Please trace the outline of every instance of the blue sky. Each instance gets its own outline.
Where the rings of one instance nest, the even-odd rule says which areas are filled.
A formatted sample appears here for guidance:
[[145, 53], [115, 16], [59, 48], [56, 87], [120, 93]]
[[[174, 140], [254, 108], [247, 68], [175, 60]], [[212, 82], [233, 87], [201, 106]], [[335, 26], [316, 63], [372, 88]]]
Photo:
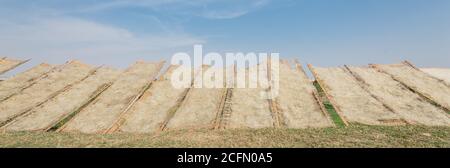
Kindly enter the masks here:
[[191, 52], [193, 44], [203, 44], [206, 51], [223, 52], [279, 52], [282, 58], [298, 58], [304, 63], [311, 63], [318, 66], [363, 65], [370, 63], [394, 63], [407, 59], [420, 66], [427, 67], [450, 67], [450, 0], [190, 0], [46, 0], [0, 0], [0, 55], [21, 58], [32, 58], [34, 63], [44, 62], [55, 63], [62, 63], [70, 59], [77, 59], [96, 65], [105, 64], [123, 68], [138, 59], [151, 60], [169, 59], [176, 52]]

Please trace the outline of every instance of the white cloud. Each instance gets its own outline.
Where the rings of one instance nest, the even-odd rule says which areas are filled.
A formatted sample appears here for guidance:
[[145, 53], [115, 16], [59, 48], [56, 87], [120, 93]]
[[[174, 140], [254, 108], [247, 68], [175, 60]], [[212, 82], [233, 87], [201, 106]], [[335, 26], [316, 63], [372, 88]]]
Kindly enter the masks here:
[[[87, 0], [83, 1], [75, 0], [60, 1], [46, 0], [29, 2], [20, 0], [7, 2], [0, 0], [0, 55], [24, 58], [30, 58], [38, 62], [55, 62], [60, 63], [64, 60], [71, 59], [80, 59], [97, 64], [103, 62], [107, 64], [124, 65], [119, 61], [126, 60], [128, 63], [139, 56], [149, 56], [151, 61], [157, 57], [166, 59], [174, 52], [184, 51], [191, 48], [193, 44], [206, 43], [204, 38], [184, 32], [183, 24], [192, 17], [199, 17], [211, 19], [230, 19], [240, 17], [267, 5], [270, 0], [134, 0], [117, 0], [107, 1]], [[146, 25], [152, 25], [157, 30], [145, 33], [137, 33], [124, 28], [107, 24], [109, 20], [107, 19], [100, 23], [89, 19], [91, 17], [103, 12], [107, 15], [116, 12], [135, 12], [133, 8], [142, 8], [146, 10], [136, 10], [147, 16]], [[111, 63], [106, 59], [115, 59], [116, 63]], [[161, 17], [171, 19], [161, 21]]]
[[211, 19], [229, 19], [236, 18], [257, 10], [269, 4], [270, 0], [116, 0], [100, 3], [87, 3], [73, 10], [72, 6], [70, 12], [80, 13], [91, 12], [100, 12], [109, 10], [120, 9], [131, 7], [139, 7], [163, 13], [174, 14], [179, 14], [187, 16], [196, 16]]
[[199, 16], [201, 16], [210, 19], [230, 19], [239, 17], [244, 15], [248, 13], [249, 12], [244, 10], [242, 11], [206, 11]]
[[23, 23], [0, 23], [0, 48], [1, 54], [15, 56], [19, 56], [31, 58], [38, 57], [57, 57], [66, 56], [77, 57], [82, 56], [89, 57], [106, 56], [110, 57], [153, 54], [158, 51], [186, 46], [191, 46], [197, 43], [205, 43], [203, 39], [186, 34], [180, 33], [175, 35], [171, 34], [161, 34], [137, 35], [125, 29], [121, 28], [80, 19], [63, 17], [55, 19], [36, 19]]

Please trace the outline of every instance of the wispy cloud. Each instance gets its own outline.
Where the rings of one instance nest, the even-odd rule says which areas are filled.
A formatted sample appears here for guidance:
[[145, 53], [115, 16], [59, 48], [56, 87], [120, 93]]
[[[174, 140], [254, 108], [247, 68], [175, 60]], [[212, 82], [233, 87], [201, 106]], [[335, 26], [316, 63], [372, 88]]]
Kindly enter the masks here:
[[[170, 14], [183, 15], [187, 17], [196, 16], [211, 19], [229, 19], [236, 18], [257, 10], [269, 4], [270, 0], [114, 0], [112, 1], [100, 2], [94, 1], [96, 2], [88, 1], [80, 4], [76, 7], [72, 6], [68, 6], [68, 9], [65, 9], [66, 12], [75, 13], [98, 12], [103, 12], [111, 10], [130, 8], [137, 7], [161, 13]], [[57, 6], [68, 2], [65, 1], [60, 4], [54, 4]]]
[[116, 57], [129, 55], [148, 55], [153, 54], [157, 51], [185, 46], [191, 46], [197, 43], [205, 43], [204, 39], [187, 34], [180, 33], [175, 35], [167, 34], [143, 34], [138, 35], [122, 28], [107, 25], [81, 19], [64, 17], [65, 18], [41, 19], [34, 19], [25, 23], [0, 23], [0, 44], [2, 54], [17, 56], [40, 57], [44, 56], [48, 57], [69, 56], [75, 57], [80, 56], [90, 57], [101, 56]]
[[[50, 59], [63, 57], [72, 58], [104, 57], [113, 58], [128, 56], [154, 56], [155, 54], [183, 47], [188, 47], [198, 43], [206, 43], [205, 39], [188, 33], [175, 26], [168, 26], [155, 16], [149, 16], [145, 21], [158, 29], [152, 32], [134, 32], [124, 27], [106, 22], [101, 22], [74, 14], [70, 11], [68, 6], [80, 9], [85, 9], [87, 4], [99, 9], [102, 5], [93, 1], [85, 1], [78, 3], [68, 1], [67, 4], [54, 1], [40, 1], [41, 3], [34, 2], [26, 3], [20, 0], [15, 2], [5, 1], [0, 1], [0, 55], [37, 59], [44, 58]], [[117, 5], [110, 4], [105, 6], [104, 9], [124, 5], [117, 2]], [[123, 1], [122, 3], [133, 3], [131, 2]]]
[[[149, 55], [179, 48], [186, 48], [198, 43], [206, 43], [208, 35], [198, 36], [184, 31], [183, 24], [193, 18], [197, 17], [209, 19], [231, 19], [240, 17], [257, 10], [267, 5], [270, 0], [112, 0], [108, 1], [86, 0], [73, 0], [57, 1], [51, 0], [29, 1], [24, 0], [0, 1], [0, 55], [18, 56], [28, 58], [47, 60], [51, 58], [78, 58], [103, 57], [114, 58], [126, 56]], [[116, 13], [146, 16], [138, 22], [146, 22], [131, 25], [138, 29], [143, 25], [155, 30], [136, 31], [130, 28], [128, 24], [110, 22], [125, 20], [113, 19], [100, 20], [93, 17], [101, 15], [111, 17]]]

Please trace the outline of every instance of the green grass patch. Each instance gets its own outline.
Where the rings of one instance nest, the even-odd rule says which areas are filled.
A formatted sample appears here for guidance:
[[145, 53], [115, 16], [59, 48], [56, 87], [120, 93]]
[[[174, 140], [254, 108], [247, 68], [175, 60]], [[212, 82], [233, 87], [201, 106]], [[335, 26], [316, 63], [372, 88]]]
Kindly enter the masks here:
[[320, 97], [320, 100], [321, 98], [324, 105], [324, 106], [333, 122], [334, 122], [336, 126], [341, 127], [345, 127], [345, 124], [341, 118], [338, 114], [336, 110], [331, 103], [327, 98], [323, 90], [320, 86], [317, 81], [314, 81], [313, 84], [318, 92]]

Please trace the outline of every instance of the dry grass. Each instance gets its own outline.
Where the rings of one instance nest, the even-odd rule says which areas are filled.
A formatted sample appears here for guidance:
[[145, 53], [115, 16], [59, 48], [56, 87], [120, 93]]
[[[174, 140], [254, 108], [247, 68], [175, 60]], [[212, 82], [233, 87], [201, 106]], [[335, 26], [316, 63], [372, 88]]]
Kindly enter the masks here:
[[432, 77], [424, 72], [415, 69], [407, 65], [403, 64], [392, 64], [390, 65], [376, 65], [376, 67], [386, 73], [391, 75], [395, 79], [399, 81], [415, 91], [439, 104], [447, 109], [450, 109], [450, 93], [450, 89], [449, 84], [442, 82], [437, 79]]
[[277, 97], [283, 117], [285, 123], [288, 128], [295, 128], [318, 127], [326, 127], [333, 126], [333, 123], [328, 118], [322, 111], [320, 106], [315, 99], [313, 93], [314, 87], [311, 82], [307, 77], [305, 73], [304, 75], [300, 70], [295, 70], [291, 68], [289, 64], [283, 62], [280, 66], [280, 81], [279, 96]]
[[75, 131], [87, 133], [93, 133], [104, 132], [113, 126], [130, 103], [144, 91], [158, 73], [162, 66], [162, 63], [155, 63], [137, 62], [118, 77], [118, 79], [91, 104], [85, 108], [62, 128], [62, 131]]
[[435, 77], [444, 81], [445, 81], [450, 84], [450, 68], [421, 68], [421, 70]]
[[235, 88], [234, 87], [229, 106], [231, 110], [231, 115], [228, 119], [228, 123], [227, 128], [264, 128], [273, 127], [274, 122], [271, 111], [270, 112], [269, 102], [260, 95], [266, 90], [262, 87], [257, 85], [257, 88], [251, 88], [248, 86], [251, 81], [255, 82], [256, 79], [251, 78], [250, 71], [257, 71], [258, 66], [254, 66], [248, 69], [238, 69], [237, 73], [245, 74], [245, 76], [236, 76], [236, 81], [248, 81], [246, 88]]
[[2, 74], [22, 64], [28, 61], [17, 60], [15, 59], [5, 58], [1, 58], [0, 61], [0, 74]]
[[205, 129], [193, 130], [177, 130], [164, 132], [157, 134], [127, 134], [123, 133], [102, 135], [61, 133], [46, 133], [28, 132], [6, 133], [0, 134], [0, 147], [281, 147], [285, 148], [298, 147], [446, 147], [450, 147], [450, 127], [399, 126], [398, 127], [378, 126], [353, 125], [343, 128], [336, 128], [292, 129], [259, 129], [209, 130]]
[[6, 130], [14, 131], [25, 130], [35, 131], [38, 130], [45, 130], [72, 113], [72, 112], [76, 111], [88, 103], [92, 101], [94, 97], [104, 90], [107, 85], [111, 82], [122, 72], [111, 68], [102, 67], [81, 82], [74, 85], [66, 91], [49, 100], [41, 106], [35, 108], [27, 113], [29, 114], [17, 119], [11, 123], [6, 128]]
[[47, 64], [40, 64], [28, 70], [18, 74], [0, 83], [0, 101], [4, 100], [16, 94], [20, 93], [20, 91], [30, 86], [35, 82], [43, 75], [50, 71], [54, 66]]
[[374, 95], [379, 98], [379, 100], [388, 106], [397, 114], [402, 118], [410, 122], [410, 123], [414, 123], [432, 126], [450, 126], [450, 120], [446, 114], [444, 110], [429, 103], [424, 99], [418, 95], [413, 92], [409, 90], [400, 83], [394, 80], [387, 74], [378, 72], [374, 68], [356, 67], [349, 67], [349, 70], [361, 79], [361, 80], [368, 85], [364, 85], [370, 93]]
[[70, 86], [79, 82], [83, 79], [88, 76], [93, 72], [94, 68], [90, 66], [77, 61], [72, 61], [62, 66], [61, 65], [61, 69], [55, 69], [44, 78], [35, 83], [31, 86], [23, 90], [18, 94], [11, 97], [5, 100], [0, 103], [0, 122], [6, 123], [12, 119], [23, 114], [27, 112], [33, 108], [43, 103], [52, 98], [61, 92], [66, 90]]
[[170, 79], [173, 72], [178, 66], [171, 66], [167, 72], [167, 73], [162, 76], [162, 78], [152, 84], [151, 86], [143, 95], [133, 106], [128, 113], [128, 117], [124, 117], [125, 119], [122, 126], [120, 127], [118, 131], [125, 132], [131, 132], [148, 133], [153, 132], [160, 129], [162, 123], [164, 123], [168, 114], [171, 109], [176, 109], [176, 106], [180, 103], [180, 99], [185, 95], [187, 89], [181, 88], [175, 88], [171, 85], [171, 81]]
[[[223, 89], [217, 88], [191, 88], [188, 93], [186, 98], [174, 115], [167, 124], [167, 128], [171, 129], [184, 128], [207, 127], [211, 127], [214, 123], [218, 109], [219, 109], [223, 91]], [[207, 79], [213, 79], [210, 72], [217, 71], [221, 69], [204, 67], [203, 70], [203, 77], [199, 74], [195, 77], [196, 82], [198, 78], [202, 77], [203, 79], [202, 81], [206, 83]], [[223, 78], [223, 76], [217, 79]]]
[[369, 93], [361, 87], [357, 80], [347, 71], [343, 68], [328, 68], [314, 67], [312, 71], [316, 74], [315, 76], [321, 86], [333, 100], [333, 105], [340, 114], [347, 122], [374, 125], [389, 125], [382, 120], [395, 120], [400, 119], [397, 115], [393, 113]]

